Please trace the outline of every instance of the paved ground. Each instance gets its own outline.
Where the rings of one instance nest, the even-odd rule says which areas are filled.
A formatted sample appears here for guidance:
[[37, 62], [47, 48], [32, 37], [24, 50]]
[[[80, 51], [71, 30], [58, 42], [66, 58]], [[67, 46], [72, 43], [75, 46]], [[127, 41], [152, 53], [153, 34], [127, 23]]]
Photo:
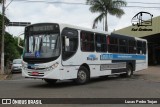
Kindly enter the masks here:
[[144, 70], [140, 72], [139, 72], [135, 74], [142, 76], [140, 77], [147, 81], [149, 81], [160, 82], [160, 66], [151, 66], [146, 70]]
[[[97, 78], [92, 79], [90, 83], [83, 85], [79, 86], [74, 84], [74, 82], [70, 81], [63, 81], [59, 82], [55, 85], [49, 85], [44, 82], [44, 81], [40, 80], [36, 80], [28, 79], [21, 77], [21, 74], [13, 74], [11, 79], [9, 80], [1, 80], [0, 83], [0, 97], [3, 98], [160, 98], [160, 66], [156, 66], [158, 67], [149, 67], [149, 69], [141, 71], [136, 73], [133, 77], [129, 78], [111, 77], [107, 79]], [[83, 105], [84, 106], [89, 107], [87, 106], [93, 107], [102, 106], [107, 107], [105, 106], [114, 107], [126, 107], [130, 106], [131, 107], [135, 107], [135, 105]], [[81, 105], [55, 105], [54, 106], [58, 107], [60, 106], [67, 107], [71, 107], [69, 106], [76, 107], [76, 106], [80, 107]], [[148, 107], [152, 107], [153, 105], [144, 105], [142, 106]], [[52, 106], [54, 105], [44, 105], [43, 106], [49, 107], [47, 106]], [[26, 105], [19, 105], [20, 107]], [[159, 107], [159, 105], [154, 105], [155, 106]]]

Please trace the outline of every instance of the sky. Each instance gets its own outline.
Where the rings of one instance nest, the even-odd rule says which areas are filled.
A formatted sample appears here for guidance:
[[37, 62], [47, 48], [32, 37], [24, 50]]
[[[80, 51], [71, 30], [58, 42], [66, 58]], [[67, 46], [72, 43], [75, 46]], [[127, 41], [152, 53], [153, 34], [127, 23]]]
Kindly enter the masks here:
[[[31, 22], [32, 24], [36, 23], [45, 22], [49, 22], [64, 23], [83, 27], [88, 28], [92, 28], [93, 20], [100, 14], [96, 13], [91, 13], [89, 9], [89, 5], [61, 4], [52, 3], [36, 2], [25, 2], [24, 0], [20, 1], [14, 0], [11, 2], [11, 0], [7, 0], [6, 5], [5, 3], [6, 7], [10, 2], [12, 3], [6, 8], [6, 15], [10, 20], [12, 22]], [[151, 13], [155, 17], [160, 16], [160, 5], [160, 0], [125, 0], [128, 4], [126, 5], [129, 6], [143, 6], [141, 7], [127, 7], [121, 8], [124, 10], [125, 14], [120, 19], [115, 16], [108, 15], [108, 20], [109, 32], [123, 28], [131, 25], [131, 19], [139, 12], [143, 11]], [[15, 36], [17, 36], [24, 32], [24, 27], [6, 27], [6, 31]], [[87, 1], [85, 0], [29, 0], [32, 1], [52, 1], [78, 3], [84, 3]], [[97, 29], [99, 30], [103, 30], [103, 24], [99, 22]], [[130, 2], [135, 2], [152, 3], [150, 4], [130, 3], [128, 3]], [[143, 7], [159, 7], [159, 8], [141, 8]]]

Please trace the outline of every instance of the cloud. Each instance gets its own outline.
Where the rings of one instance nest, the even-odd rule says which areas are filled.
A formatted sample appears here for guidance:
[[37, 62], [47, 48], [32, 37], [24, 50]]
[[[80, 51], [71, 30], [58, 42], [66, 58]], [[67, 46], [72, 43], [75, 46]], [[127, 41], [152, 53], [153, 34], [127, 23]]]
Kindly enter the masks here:
[[[92, 28], [92, 24], [94, 19], [98, 16], [98, 14], [94, 14], [89, 11], [89, 6], [87, 5], [77, 5], [57, 4], [37, 3], [21, 2], [13, 1], [9, 6], [6, 11], [6, 14], [9, 19], [14, 22], [16, 21], [21, 22], [19, 21], [35, 23], [46, 22], [56, 22], [65, 23], [73, 25], [75, 25], [83, 27]], [[145, 8], [129, 8], [125, 7], [127, 8], [123, 8], [125, 12], [125, 16], [124, 14], [120, 19], [110, 15], [108, 17], [108, 21], [109, 31], [113, 31], [115, 28], [116, 30], [131, 25], [131, 20], [133, 16], [137, 13], [141, 11], [146, 11], [152, 13], [154, 17], [160, 15], [160, 9], [150, 8], [151, 9]], [[10, 27], [7, 28], [7, 32], [9, 28], [9, 32], [14, 35], [18, 35], [19, 33], [24, 31], [24, 28], [14, 27]], [[84, 3], [87, 1], [85, 0], [54, 0], [59, 2], [61, 1], [65, 2]], [[138, 6], [136, 5], [143, 6], [158, 6], [160, 5], [136, 4], [130, 4], [128, 3], [128, 6]], [[128, 2], [138, 2], [140, 1], [138, 0], [125, 0]], [[100, 27], [97, 29], [102, 30], [103, 28], [102, 23], [100, 23], [98, 27]], [[159, 2], [159, 0], [155, 0], [153, 1], [147, 1], [148, 2]], [[142, 0], [139, 2], [147, 2], [145, 1], [147, 0]], [[53, 3], [53, 0], [48, 0], [46, 1], [52, 1]]]

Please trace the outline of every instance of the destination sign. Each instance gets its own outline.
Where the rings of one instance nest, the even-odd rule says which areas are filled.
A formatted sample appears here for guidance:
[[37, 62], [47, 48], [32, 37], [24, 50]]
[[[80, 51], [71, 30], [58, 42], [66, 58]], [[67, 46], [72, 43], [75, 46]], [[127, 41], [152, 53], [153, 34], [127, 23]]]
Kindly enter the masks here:
[[58, 24], [57, 26], [49, 25], [44, 25], [42, 26], [34, 26], [30, 28], [30, 31], [36, 32], [39, 31], [51, 31], [56, 29], [57, 27], [58, 29]]
[[58, 24], [38, 24], [30, 26], [29, 25], [26, 29], [26, 32], [36, 33], [45, 32], [58, 32], [59, 31], [59, 27]]

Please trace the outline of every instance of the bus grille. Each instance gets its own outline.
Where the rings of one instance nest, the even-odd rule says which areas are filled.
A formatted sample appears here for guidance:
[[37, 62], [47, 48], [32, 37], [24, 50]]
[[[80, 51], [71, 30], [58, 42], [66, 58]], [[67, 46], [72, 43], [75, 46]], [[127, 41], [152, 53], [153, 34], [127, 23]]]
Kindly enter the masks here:
[[29, 66], [26, 68], [33, 70], [43, 70], [47, 68], [33, 68]]

